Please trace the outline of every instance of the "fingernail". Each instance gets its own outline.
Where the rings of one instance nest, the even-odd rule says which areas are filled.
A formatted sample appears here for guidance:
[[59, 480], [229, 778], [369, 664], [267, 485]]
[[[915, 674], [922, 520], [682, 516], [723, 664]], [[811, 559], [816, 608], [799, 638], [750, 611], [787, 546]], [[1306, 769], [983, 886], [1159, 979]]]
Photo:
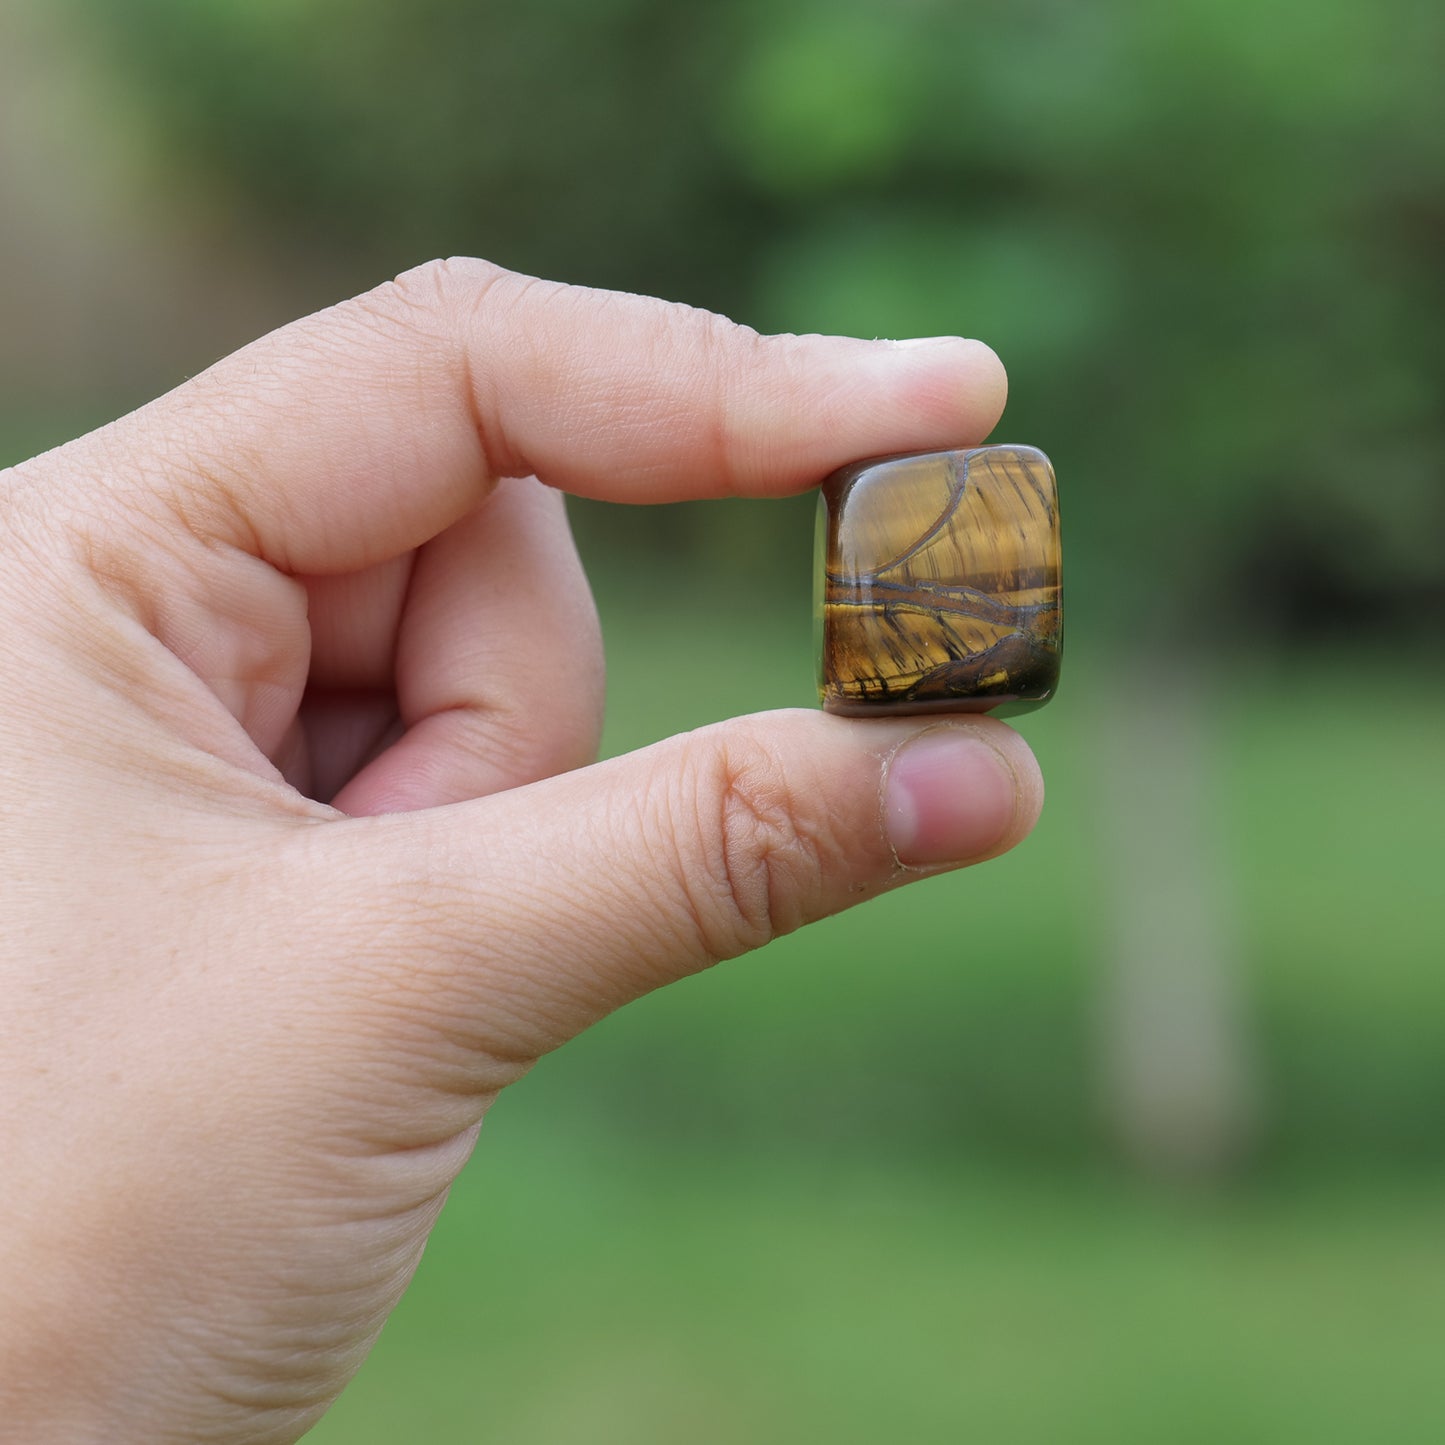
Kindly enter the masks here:
[[904, 743], [888, 762], [884, 793], [884, 820], [887, 834], [898, 860], [905, 865], [930, 865], [971, 860], [990, 853], [1004, 841], [1015, 820], [1018, 787], [1013, 771], [999, 752], [974, 731], [962, 725], [946, 725], [929, 729]]
[[960, 344], [964, 339], [957, 336], [933, 336], [935, 337], [913, 338], [891, 340], [887, 343], [892, 347], [900, 349], [907, 349], [923, 347], [933, 347]]

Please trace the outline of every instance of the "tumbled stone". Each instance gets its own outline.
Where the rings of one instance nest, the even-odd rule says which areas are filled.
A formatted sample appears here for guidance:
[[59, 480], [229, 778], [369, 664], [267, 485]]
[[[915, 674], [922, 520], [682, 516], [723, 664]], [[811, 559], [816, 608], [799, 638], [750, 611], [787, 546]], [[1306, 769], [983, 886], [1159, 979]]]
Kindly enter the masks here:
[[817, 601], [820, 697], [826, 711], [853, 715], [958, 711], [1017, 713], [1040, 706], [1054, 694], [1059, 677], [1062, 635], [1060, 536], [1055, 475], [1047, 456], [1031, 446], [995, 445], [975, 449], [889, 457], [861, 462], [836, 471], [822, 486], [818, 518]]

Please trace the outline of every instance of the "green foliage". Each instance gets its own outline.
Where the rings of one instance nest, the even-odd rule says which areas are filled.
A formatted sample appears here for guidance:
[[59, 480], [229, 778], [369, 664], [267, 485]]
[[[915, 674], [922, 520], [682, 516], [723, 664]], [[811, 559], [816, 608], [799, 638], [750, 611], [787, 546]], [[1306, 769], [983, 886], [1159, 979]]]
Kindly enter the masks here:
[[677, 289], [690, 277], [729, 272], [729, 235], [737, 231], [708, 162], [707, 117], [690, 100], [717, 88], [723, 58], [715, 39], [665, 0], [545, 0], [526, 7], [479, 5], [470, 0], [419, 0], [406, 6], [351, 0], [275, 0], [270, 4], [143, 0], [118, 8], [99, 0], [69, 2], [106, 35], [154, 108], [157, 143], [233, 189], [252, 209], [253, 223], [298, 246], [325, 246], [344, 275], [366, 266], [382, 272], [450, 252], [485, 254], [515, 267], [599, 284]]
[[751, 181], [786, 204], [859, 185], [877, 185], [906, 161], [924, 96], [916, 85], [912, 38], [886, 10], [838, 9], [827, 18], [779, 6], [759, 27], [763, 41], [749, 48], [723, 97], [722, 121], [734, 154]]
[[[1074, 601], [1120, 626], [1139, 608], [1220, 628], [1302, 615], [1322, 626], [1411, 629], [1445, 577], [1441, 328], [1445, 234], [1445, 18], [1418, 0], [1184, 0], [1177, 4], [819, 0], [689, 8], [664, 0], [546, 0], [523, 8], [434, 0], [399, 6], [368, 0], [68, 1], [134, 71], [156, 117], [157, 142], [232, 187], [258, 224], [291, 245], [328, 248], [342, 277], [367, 277], [437, 252], [468, 251], [567, 279], [656, 291], [726, 310], [765, 329], [981, 333], [1010, 363], [1014, 400], [1005, 433], [1046, 447], [1064, 478]], [[751, 522], [642, 517], [628, 523], [641, 542], [699, 547], [718, 530], [746, 549]]]

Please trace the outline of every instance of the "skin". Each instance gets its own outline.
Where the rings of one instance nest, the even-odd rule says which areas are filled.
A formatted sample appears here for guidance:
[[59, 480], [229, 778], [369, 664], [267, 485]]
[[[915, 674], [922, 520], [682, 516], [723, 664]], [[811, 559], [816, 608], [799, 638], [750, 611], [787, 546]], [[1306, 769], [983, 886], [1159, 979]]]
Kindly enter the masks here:
[[986, 346], [953, 338], [912, 345], [818, 337], [761, 337], [716, 316], [637, 297], [568, 288], [458, 259], [430, 265], [261, 340], [130, 417], [0, 475], [0, 1161], [0, 1419], [27, 1440], [294, 1442], [358, 1368], [401, 1293], [491, 1101], [537, 1059], [626, 1001], [903, 882], [1006, 851], [1030, 830], [1042, 801], [1038, 771], [1020, 738], [990, 719], [858, 721], [793, 710], [733, 720], [595, 765], [604, 673], [596, 617], [565, 523], [560, 492], [631, 502], [796, 492], [859, 456], [980, 442], [1002, 411], [1005, 377]]

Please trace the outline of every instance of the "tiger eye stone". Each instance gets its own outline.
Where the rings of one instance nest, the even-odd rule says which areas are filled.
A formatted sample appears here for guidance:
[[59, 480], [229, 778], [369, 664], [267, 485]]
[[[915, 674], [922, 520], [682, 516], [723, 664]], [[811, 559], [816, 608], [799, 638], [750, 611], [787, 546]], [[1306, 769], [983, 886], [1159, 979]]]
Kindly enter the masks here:
[[974, 449], [899, 456], [860, 462], [837, 471], [822, 486], [818, 518], [819, 689], [825, 711], [853, 715], [958, 711], [1017, 713], [1040, 706], [1055, 693], [1060, 669], [1062, 630], [1060, 536], [1055, 475], [1047, 456], [1031, 446], [994, 445]]

